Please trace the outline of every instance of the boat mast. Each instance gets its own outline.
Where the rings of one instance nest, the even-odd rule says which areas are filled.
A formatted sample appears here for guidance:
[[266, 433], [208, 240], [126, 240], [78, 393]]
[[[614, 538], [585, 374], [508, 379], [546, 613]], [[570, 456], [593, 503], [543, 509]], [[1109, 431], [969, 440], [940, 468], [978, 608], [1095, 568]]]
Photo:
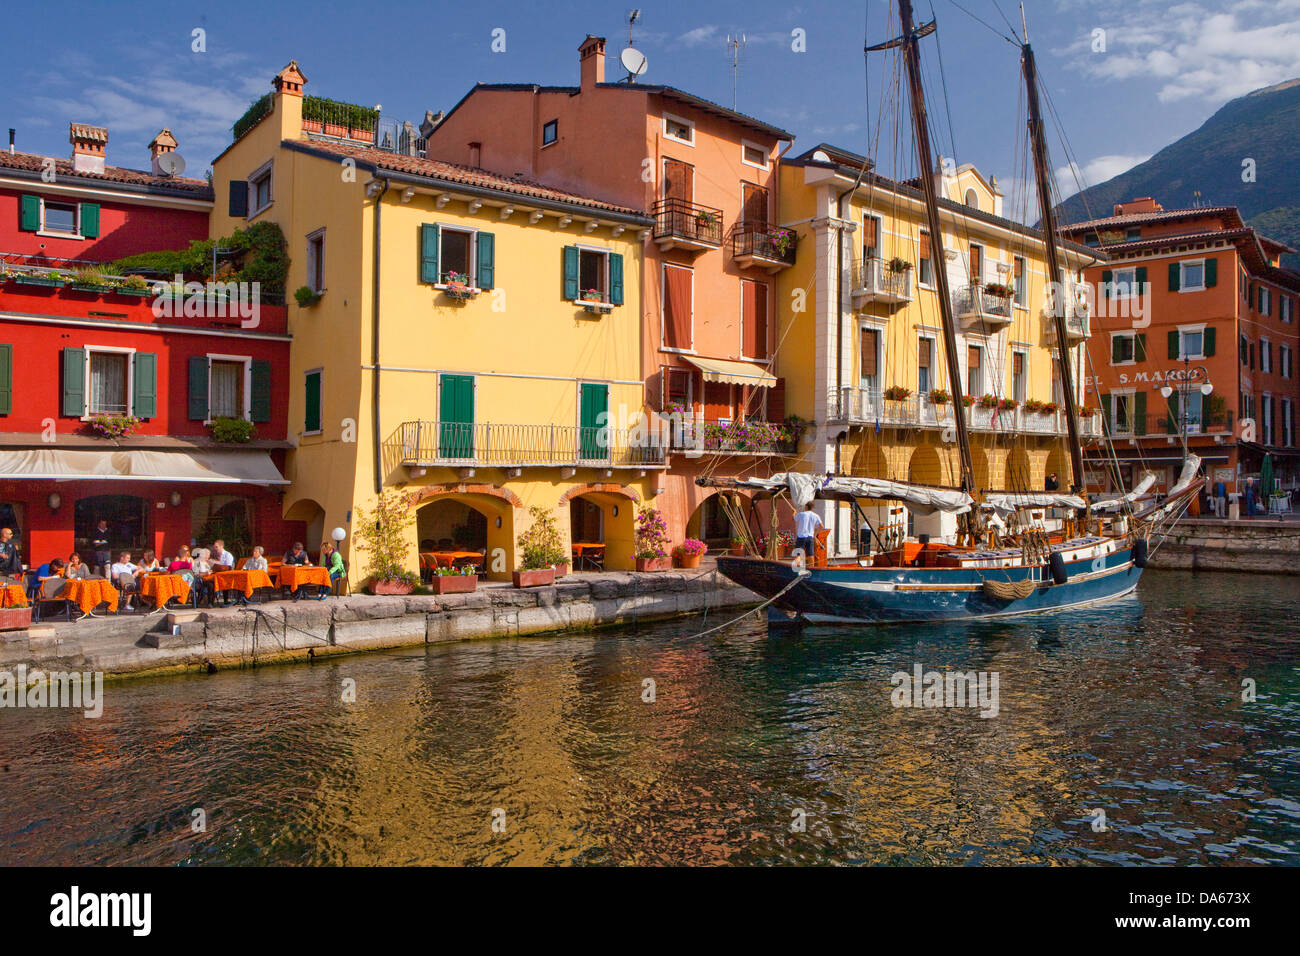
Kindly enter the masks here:
[[964, 392], [961, 381], [952, 304], [950, 295], [940, 220], [924, 94], [921, 81], [918, 38], [934, 31], [933, 21], [918, 31], [914, 30], [911, 0], [898, 0], [903, 36], [873, 49], [882, 49], [901, 44], [908, 75], [910, 100], [922, 189], [924, 194], [928, 223], [931, 239], [934, 280], [939, 301], [949, 382], [953, 398], [954, 419], [960, 456], [961, 489], [969, 493], [976, 491], [967, 425], [959, 401]]
[[1056, 241], [1057, 235], [1056, 217], [1051, 198], [1048, 160], [1043, 123], [1040, 111], [1035, 57], [1026, 37], [1022, 50], [1022, 65], [1028, 100], [1028, 122], [1049, 274], [1055, 284], [1056, 294], [1052, 300], [1052, 318], [1057, 340], [1057, 363], [1065, 397], [1067, 426], [1073, 475], [1070, 490], [1072, 494], [1077, 494], [1083, 486], [1083, 459], [1079, 433], [1078, 410], [1069, 355], [1069, 348], [1067, 336], [1065, 278]]

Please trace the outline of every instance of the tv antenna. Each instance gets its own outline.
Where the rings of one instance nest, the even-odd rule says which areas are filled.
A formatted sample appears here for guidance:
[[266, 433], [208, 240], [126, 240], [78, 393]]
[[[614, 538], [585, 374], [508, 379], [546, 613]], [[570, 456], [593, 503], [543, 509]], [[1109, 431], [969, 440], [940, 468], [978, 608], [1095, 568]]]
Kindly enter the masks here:
[[636, 77], [644, 73], [648, 66], [648, 61], [644, 54], [632, 46], [633, 37], [632, 32], [633, 24], [639, 19], [640, 13], [639, 8], [629, 11], [628, 22], [628, 46], [620, 55], [620, 61], [628, 75], [625, 81], [629, 84], [633, 83]]
[[727, 38], [727, 45], [730, 51], [732, 61], [733, 83], [733, 110], [737, 109], [737, 99], [738, 77], [741, 53], [747, 42], [746, 35], [742, 33], [734, 36], [730, 35]]

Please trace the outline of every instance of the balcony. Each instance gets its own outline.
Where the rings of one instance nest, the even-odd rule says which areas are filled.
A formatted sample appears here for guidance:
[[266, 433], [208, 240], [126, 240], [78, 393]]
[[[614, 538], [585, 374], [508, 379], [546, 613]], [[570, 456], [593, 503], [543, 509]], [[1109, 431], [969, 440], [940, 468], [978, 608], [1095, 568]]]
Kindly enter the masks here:
[[868, 304], [877, 303], [889, 305], [901, 305], [910, 302], [914, 298], [913, 283], [913, 268], [891, 269], [891, 263], [879, 258], [869, 258], [855, 262], [853, 285], [851, 292], [853, 307], [859, 309]]
[[749, 419], [744, 421], [691, 419], [681, 420], [674, 419], [669, 422], [669, 444], [672, 451], [696, 455], [721, 453], [758, 456], [796, 454], [800, 433], [786, 423]]
[[[1113, 421], [1106, 424], [1107, 430], [1112, 438], [1118, 439], [1133, 438], [1166, 438], [1173, 441], [1180, 435], [1180, 420], [1166, 412], [1162, 414], [1144, 415], [1130, 421]], [[1233, 435], [1235, 418], [1231, 409], [1206, 415], [1189, 415], [1184, 429], [1189, 437], [1202, 435], [1215, 437], [1217, 441]]]
[[[888, 427], [928, 428], [940, 429], [954, 424], [954, 407], [951, 402], [935, 403], [926, 396], [911, 395], [901, 400], [886, 399], [879, 389], [845, 387], [836, 395], [831, 395], [830, 416], [833, 422]], [[981, 405], [978, 401], [962, 410], [968, 428], [973, 431], [1059, 436], [1067, 433], [1066, 412], [1060, 408], [1049, 411], [1031, 410], [1022, 407], [997, 409]], [[1086, 438], [1101, 437], [1102, 428], [1100, 411], [1080, 416], [1080, 435]]]
[[996, 331], [1009, 324], [1012, 317], [1012, 297], [990, 294], [981, 287], [972, 287], [968, 286], [953, 293], [953, 312], [964, 331], [969, 331], [982, 329]]
[[450, 467], [463, 469], [481, 467], [519, 469], [529, 467], [579, 467], [644, 469], [665, 466], [665, 447], [657, 442], [653, 429], [647, 429], [640, 434], [603, 427], [582, 427], [541, 424], [473, 424], [422, 420], [404, 422], [395, 435], [396, 450], [401, 464], [409, 468]]
[[662, 250], [680, 249], [698, 252], [719, 248], [723, 242], [722, 215], [721, 210], [696, 204], [679, 199], [669, 198], [655, 203], [652, 210], [655, 220], [652, 235]]
[[[1076, 345], [1090, 337], [1090, 322], [1087, 304], [1075, 295], [1071, 295], [1067, 304], [1066, 324], [1067, 346]], [[1043, 307], [1044, 322], [1048, 344], [1055, 347], [1057, 337], [1055, 323], [1053, 318], [1054, 304], [1050, 295]]]
[[796, 233], [792, 230], [771, 226], [766, 223], [749, 223], [742, 221], [734, 225], [731, 231], [732, 257], [741, 268], [762, 268], [773, 274], [795, 264]]

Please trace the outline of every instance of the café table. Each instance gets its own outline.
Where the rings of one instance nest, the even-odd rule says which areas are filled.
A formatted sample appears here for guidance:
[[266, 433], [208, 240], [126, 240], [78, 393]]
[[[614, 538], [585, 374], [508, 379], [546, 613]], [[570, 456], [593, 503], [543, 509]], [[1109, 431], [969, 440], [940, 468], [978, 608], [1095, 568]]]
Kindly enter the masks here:
[[440, 568], [451, 568], [458, 562], [471, 560], [480, 561], [485, 557], [480, 552], [460, 551], [440, 551], [431, 553]]
[[191, 591], [189, 583], [180, 575], [168, 574], [147, 574], [139, 579], [139, 593], [143, 597], [152, 599], [156, 605], [155, 610], [161, 612], [174, 596], [182, 605], [189, 602]]
[[17, 584], [7, 584], [0, 591], [0, 608], [25, 607], [29, 604], [24, 586]]
[[332, 582], [327, 568], [315, 566], [293, 565], [282, 565], [277, 576], [276, 587], [287, 588], [292, 594], [304, 586], [320, 586], [332, 590]]
[[82, 617], [99, 617], [92, 611], [101, 604], [107, 603], [110, 612], [116, 612], [118, 607], [119, 593], [107, 579], [72, 579], [67, 581], [62, 595], [65, 599], [74, 604], [82, 611]]
[[242, 592], [245, 598], [251, 598], [256, 589], [275, 587], [267, 571], [255, 570], [231, 570], [212, 573], [205, 578], [211, 585], [215, 592], [236, 591]]
[[603, 570], [603, 563], [605, 548], [605, 544], [601, 542], [573, 542], [572, 551], [575, 561], [575, 570], [582, 570], [585, 566], [598, 571]]

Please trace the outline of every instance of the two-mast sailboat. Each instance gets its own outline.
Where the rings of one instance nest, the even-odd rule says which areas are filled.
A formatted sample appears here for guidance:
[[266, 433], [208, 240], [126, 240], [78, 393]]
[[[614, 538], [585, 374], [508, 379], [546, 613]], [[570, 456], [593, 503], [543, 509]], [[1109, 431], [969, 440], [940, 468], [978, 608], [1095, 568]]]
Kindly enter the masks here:
[[[778, 559], [776, 533], [767, 534], [764, 555], [720, 557], [717, 566], [724, 575], [771, 600], [774, 615], [816, 622], [883, 622], [968, 619], [1071, 608], [1112, 599], [1135, 589], [1152, 548], [1200, 489], [1199, 458], [1189, 455], [1175, 484], [1158, 503], [1150, 493], [1156, 478], [1148, 474], [1129, 493], [1090, 501], [1083, 495], [1084, 465], [1066, 318], [1066, 279], [1056, 242], [1057, 228], [1034, 54], [1026, 39], [1021, 45], [1022, 70], [1028, 97], [1028, 127], [1050, 279], [1054, 283], [1050, 317], [1055, 329], [1055, 361], [1063, 392], [1072, 472], [1068, 492], [997, 491], [977, 488], [967, 424], [960, 410], [953, 417], [960, 481], [957, 487], [937, 487], [881, 478], [785, 473], [766, 478], [700, 478], [699, 484], [751, 493], [751, 515], [763, 521], [755, 502], [767, 500], [774, 532], [778, 501], [785, 500], [797, 511], [815, 498], [848, 504], [854, 516], [856, 554], [830, 558], [823, 530], [812, 554]], [[937, 187], [931, 174], [933, 160], [920, 65], [919, 40], [935, 31], [934, 21], [915, 28], [911, 0], [898, 0], [901, 36], [866, 50], [900, 49], [906, 70], [918, 163], [935, 263], [934, 275], [951, 395], [962, 395], [955, 321], [946, 271]], [[943, 512], [958, 516], [960, 530], [953, 543], [883, 533], [872, 526], [859, 502], [863, 500], [900, 502], [919, 516]], [[1025, 518], [1027, 512], [1052, 508], [1067, 516], [1054, 528]], [[732, 495], [729, 511], [738, 515], [740, 495]]]

